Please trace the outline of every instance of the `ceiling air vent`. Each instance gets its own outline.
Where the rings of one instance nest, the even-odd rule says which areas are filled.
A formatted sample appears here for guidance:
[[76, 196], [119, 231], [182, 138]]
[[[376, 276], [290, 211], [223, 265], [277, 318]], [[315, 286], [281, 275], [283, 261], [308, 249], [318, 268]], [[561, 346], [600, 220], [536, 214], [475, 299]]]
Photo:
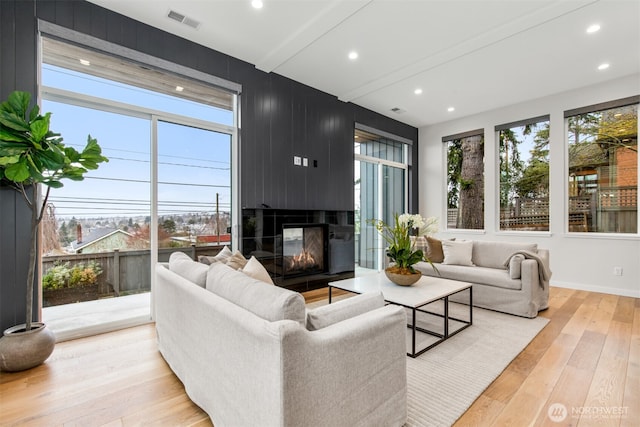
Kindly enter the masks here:
[[170, 19], [171, 19], [184, 24], [193, 28], [196, 29], [200, 26], [200, 22], [197, 21], [184, 15], [170, 9], [167, 15]]
[[401, 114], [407, 111], [405, 110], [404, 110], [398, 107], [393, 107], [395, 108], [391, 108], [391, 111], [395, 113]]

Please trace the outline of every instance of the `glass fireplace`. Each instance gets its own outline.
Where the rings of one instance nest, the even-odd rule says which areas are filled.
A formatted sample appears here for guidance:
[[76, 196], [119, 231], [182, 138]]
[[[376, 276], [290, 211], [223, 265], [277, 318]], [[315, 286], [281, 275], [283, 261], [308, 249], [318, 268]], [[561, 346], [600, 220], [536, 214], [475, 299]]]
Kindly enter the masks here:
[[328, 229], [327, 224], [283, 224], [282, 249], [283, 253], [282, 260], [283, 276], [286, 277], [323, 273], [327, 271], [327, 257], [328, 246], [327, 241]]

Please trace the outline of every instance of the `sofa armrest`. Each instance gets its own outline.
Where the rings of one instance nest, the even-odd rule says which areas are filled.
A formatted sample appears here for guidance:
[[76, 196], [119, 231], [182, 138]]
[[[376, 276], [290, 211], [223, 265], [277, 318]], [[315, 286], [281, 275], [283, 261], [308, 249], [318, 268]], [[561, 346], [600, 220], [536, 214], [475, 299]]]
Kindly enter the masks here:
[[[285, 425], [352, 426], [381, 425], [402, 426], [406, 421], [406, 340], [405, 335], [407, 318], [404, 310], [400, 306], [388, 305], [336, 323], [316, 331], [301, 331], [285, 340], [283, 351], [284, 361], [283, 374]], [[305, 408], [302, 413], [297, 413], [296, 409]]]
[[307, 330], [318, 330], [323, 328], [350, 318], [384, 306], [385, 304], [384, 298], [381, 292], [370, 292], [361, 294], [310, 310], [307, 312], [306, 321]]

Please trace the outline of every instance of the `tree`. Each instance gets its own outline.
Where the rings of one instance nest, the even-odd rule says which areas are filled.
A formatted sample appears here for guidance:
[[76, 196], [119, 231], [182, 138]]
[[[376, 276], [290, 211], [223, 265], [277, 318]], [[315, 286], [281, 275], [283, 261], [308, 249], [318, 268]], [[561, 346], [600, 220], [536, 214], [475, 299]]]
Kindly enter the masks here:
[[45, 211], [42, 223], [42, 253], [47, 254], [54, 252], [60, 252], [60, 243], [56, 226], [55, 207], [50, 203], [45, 207]]
[[171, 218], [164, 220], [161, 225], [161, 226], [168, 234], [172, 234], [175, 233], [176, 229], [176, 225], [175, 221]]
[[534, 137], [534, 145], [530, 153], [531, 157], [525, 169], [523, 170], [521, 178], [514, 183], [516, 193], [523, 198], [548, 198], [549, 194], [549, 123], [547, 120], [542, 127], [538, 129]]
[[456, 139], [448, 143], [447, 163], [448, 175], [448, 192], [447, 201], [449, 209], [455, 209], [459, 207], [459, 192], [462, 163], [462, 139]]
[[71, 241], [70, 237], [69, 236], [69, 231], [65, 221], [63, 221], [58, 230], [59, 241], [61, 246], [68, 246]]
[[482, 229], [484, 226], [484, 139], [482, 135], [477, 135], [473, 136], [462, 138], [462, 155], [461, 172], [459, 180], [460, 186], [460, 190], [459, 217], [458, 218], [459, 228], [470, 229]]
[[[500, 206], [503, 208], [508, 207], [515, 194], [515, 183], [521, 178], [524, 166], [524, 164], [521, 160], [518, 146], [522, 141], [518, 140], [512, 128], [499, 131], [500, 171]], [[531, 132], [531, 125], [523, 126], [523, 134], [526, 135]]]

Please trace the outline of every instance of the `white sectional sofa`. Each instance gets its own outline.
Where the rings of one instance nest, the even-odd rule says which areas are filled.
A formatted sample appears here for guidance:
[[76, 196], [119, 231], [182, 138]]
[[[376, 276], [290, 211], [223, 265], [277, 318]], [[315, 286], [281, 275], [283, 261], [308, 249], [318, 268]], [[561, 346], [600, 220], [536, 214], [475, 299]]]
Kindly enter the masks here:
[[307, 312], [302, 295], [255, 279], [222, 263], [215, 263], [210, 266], [192, 261], [185, 255], [175, 253], [168, 263], [156, 265], [155, 312], [159, 351], [183, 384], [189, 397], [207, 413], [216, 427], [289, 426], [402, 426], [407, 420], [406, 395], [406, 351], [405, 342], [406, 316], [401, 307], [385, 305], [381, 294], [364, 294]]
[[[549, 265], [549, 250], [538, 248], [536, 244], [490, 241], [460, 241], [440, 240], [429, 238], [425, 243], [417, 242], [418, 247], [422, 247], [426, 254], [434, 261], [433, 266], [426, 262], [420, 262], [414, 267], [425, 275], [436, 276], [473, 283], [473, 305], [506, 313], [531, 318], [536, 317], [539, 311], [548, 308], [550, 270]], [[437, 247], [442, 244], [442, 253]]]

